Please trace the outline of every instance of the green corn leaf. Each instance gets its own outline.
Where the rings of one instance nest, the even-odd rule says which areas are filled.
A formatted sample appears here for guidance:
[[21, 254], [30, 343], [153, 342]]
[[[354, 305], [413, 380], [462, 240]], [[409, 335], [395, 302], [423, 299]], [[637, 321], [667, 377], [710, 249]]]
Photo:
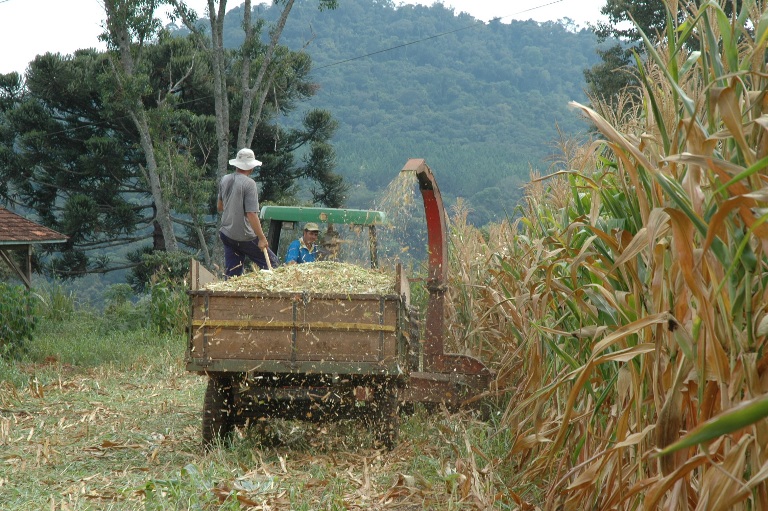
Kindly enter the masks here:
[[740, 404], [703, 423], [689, 432], [678, 441], [657, 453], [656, 456], [664, 456], [673, 452], [699, 444], [739, 430], [749, 426], [768, 416], [768, 394]]
[[664, 73], [668, 81], [682, 101], [686, 111], [692, 118], [695, 114], [695, 103], [685, 92], [680, 86], [667, 68], [666, 64], [661, 58], [656, 50], [655, 46], [641, 29], [636, 26], [636, 28], [640, 34], [644, 42], [649, 55], [657, 64]]
[[690, 18], [685, 18], [682, 22], [677, 28], [676, 30], [679, 34], [683, 34], [690, 31], [695, 26], [692, 19]]
[[[668, 154], [670, 149], [670, 142], [666, 127], [664, 123], [664, 118], [659, 109], [654, 92], [654, 87], [648, 83], [648, 78], [645, 72], [645, 67], [640, 56], [634, 51], [633, 53], [641, 79], [644, 85], [649, 98], [656, 122], [658, 128], [662, 137], [665, 154]], [[677, 75], [677, 71], [675, 69], [675, 75]]]
[[766, 156], [749, 166], [748, 168], [737, 174], [726, 183], [722, 185], [715, 191], [715, 195], [718, 195], [728, 188], [728, 187], [757, 173], [768, 167], [768, 156]]
[[757, 264], [757, 258], [755, 253], [751, 246], [749, 237], [744, 235], [739, 231], [737, 230], [735, 238], [743, 237], [739, 244], [740, 255], [739, 259], [743, 266], [748, 272], [753, 273], [755, 272]]
[[715, 79], [719, 80], [719, 86], [724, 87], [728, 85], [722, 78], [725, 74], [725, 72], [719, 50], [719, 40], [716, 36], [711, 26], [707, 10], [703, 10], [701, 14], [703, 21], [704, 40], [705, 40], [709, 51], [708, 52]]
[[691, 361], [695, 361], [697, 357], [694, 348], [694, 342], [692, 337], [688, 333], [683, 326], [678, 323], [673, 333], [673, 337], [687, 359]]
[[756, 41], [758, 46], [761, 47], [765, 45], [768, 40], [768, 9], [762, 13], [762, 14], [758, 23], [756, 34]]
[[718, 6], [713, 6], [721, 38], [722, 50], [724, 54], [730, 70], [735, 71], [739, 69], [738, 52], [738, 46], [737, 42], [733, 37], [731, 21], [722, 9]]
[[691, 53], [681, 69], [681, 74], [686, 74], [695, 64], [699, 60], [701, 56], [701, 51], [693, 51]]
[[737, 22], [742, 29], [750, 18], [750, 11], [755, 5], [755, 0], [745, 0], [741, 2], [741, 8], [737, 20]]
[[[668, 49], [670, 53], [670, 56], [667, 67], [671, 75], [677, 83], [679, 81], [680, 75], [675, 56], [681, 49], [682, 45], [671, 45]], [[667, 19], [666, 28], [668, 40], [673, 41], [675, 40], [675, 33], [674, 28], [675, 22], [672, 16], [672, 13], [668, 7], [666, 10], [666, 17]]]
[[552, 339], [548, 339], [547, 342], [551, 349], [572, 369], [576, 369], [582, 365], [569, 354], [564, 350]]
[[658, 171], [654, 176], [657, 182], [677, 206], [687, 216], [688, 216], [697, 229], [701, 234], [706, 235], [707, 231], [707, 226], [699, 216], [694, 211], [687, 196], [678, 183], [672, 180]]
[[675, 54], [680, 51], [686, 46], [686, 42], [695, 32], [696, 27], [696, 23], [699, 18], [698, 17], [694, 18], [686, 18], [680, 25], [676, 31], [680, 34], [677, 40], [677, 49]]

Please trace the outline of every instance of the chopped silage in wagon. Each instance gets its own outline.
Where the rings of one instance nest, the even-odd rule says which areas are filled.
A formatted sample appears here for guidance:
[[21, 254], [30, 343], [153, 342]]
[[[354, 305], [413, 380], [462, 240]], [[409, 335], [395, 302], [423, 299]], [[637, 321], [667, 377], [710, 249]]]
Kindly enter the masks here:
[[204, 288], [214, 291], [260, 292], [300, 292], [358, 294], [389, 294], [395, 291], [395, 275], [379, 270], [366, 268], [350, 264], [330, 261], [321, 261], [309, 263], [279, 266], [271, 271], [255, 271], [223, 281], [208, 284]]

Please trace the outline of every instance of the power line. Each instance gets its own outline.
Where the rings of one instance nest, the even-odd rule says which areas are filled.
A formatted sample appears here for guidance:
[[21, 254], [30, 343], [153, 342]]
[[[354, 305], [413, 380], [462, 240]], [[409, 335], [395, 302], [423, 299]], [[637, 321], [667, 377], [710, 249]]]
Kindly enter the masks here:
[[[433, 39], [439, 38], [465, 30], [486, 25], [481, 20], [479, 23], [475, 23], [449, 31], [430, 36], [384, 49], [375, 51], [367, 54], [349, 58], [344, 60], [321, 66], [314, 68], [317, 70], [323, 69], [380, 54], [423, 42]], [[499, 21], [503, 19], [563, 2], [563, 0], [554, 0], [554, 1], [527, 9], [511, 14], [492, 18], [492, 21]]]
[[[486, 26], [485, 22], [480, 21], [479, 23], [475, 23], [449, 31], [437, 34], [391, 47], [375, 51], [367, 54], [354, 57], [317, 67], [312, 69], [318, 70], [327, 68], [358, 60], [398, 49], [430, 40], [442, 37], [468, 29]], [[497, 21], [514, 16], [546, 7], [563, 2], [565, 0], [555, 0], [548, 3], [529, 8], [510, 14], [492, 18], [491, 21]], [[48, 134], [50, 135], [89, 128], [94, 125], [98, 126], [102, 123], [94, 123], [79, 127], [72, 127]], [[196, 99], [184, 101], [177, 103], [180, 107], [213, 98], [213, 96], [207, 96]], [[117, 121], [130, 117], [125, 115], [125, 117], [116, 119]], [[0, 0], [0, 3], [7, 2], [11, 0]]]
[[[554, 1], [544, 4], [529, 8], [510, 15], [504, 16], [503, 18], [509, 17], [532, 11], [559, 3], [560, 3], [564, 0], [554, 0]], [[501, 18], [494, 18], [494, 20], [499, 19], [503, 19]]]

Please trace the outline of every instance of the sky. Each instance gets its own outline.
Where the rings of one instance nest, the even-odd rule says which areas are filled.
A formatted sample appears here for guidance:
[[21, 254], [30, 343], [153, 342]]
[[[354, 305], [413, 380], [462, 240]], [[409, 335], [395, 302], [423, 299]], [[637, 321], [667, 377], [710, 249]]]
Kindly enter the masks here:
[[[48, 52], [70, 54], [78, 49], [95, 47], [103, 50], [103, 44], [98, 39], [104, 17], [103, 0], [0, 0], [0, 73], [23, 72], [36, 55]], [[605, 0], [431, 0], [422, 1], [395, 0], [396, 5], [417, 3], [429, 6], [435, 3], [441, 3], [447, 7], [453, 7], [457, 13], [464, 12], [484, 21], [499, 17], [503, 23], [517, 20], [556, 21], [563, 18], [569, 18], [584, 28], [589, 21], [593, 23], [600, 18], [600, 8], [605, 4]], [[187, 0], [187, 4], [203, 15], [207, 0]], [[230, 0], [229, 5], [241, 5], [241, 0]], [[253, 0], [254, 5], [265, 1]]]

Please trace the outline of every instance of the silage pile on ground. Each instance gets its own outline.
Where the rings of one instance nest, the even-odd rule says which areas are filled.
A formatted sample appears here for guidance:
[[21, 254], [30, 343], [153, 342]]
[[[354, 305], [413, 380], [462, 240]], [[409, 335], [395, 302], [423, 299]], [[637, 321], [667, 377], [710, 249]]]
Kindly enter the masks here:
[[322, 261], [318, 262], [280, 266], [271, 271], [255, 271], [223, 281], [207, 284], [206, 289], [216, 291], [260, 292], [305, 292], [343, 294], [392, 294], [395, 290], [395, 282], [394, 275], [382, 271], [339, 262]]

